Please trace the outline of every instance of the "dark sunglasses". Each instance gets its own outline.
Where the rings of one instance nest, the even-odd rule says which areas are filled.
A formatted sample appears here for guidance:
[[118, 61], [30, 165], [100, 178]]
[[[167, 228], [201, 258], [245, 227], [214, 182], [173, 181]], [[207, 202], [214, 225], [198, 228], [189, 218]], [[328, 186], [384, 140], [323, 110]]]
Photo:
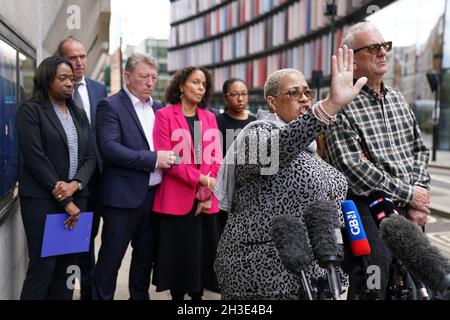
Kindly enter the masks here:
[[390, 52], [392, 49], [392, 41], [388, 41], [390, 42], [386, 42], [378, 44], [374, 44], [366, 46], [353, 50], [354, 53], [356, 53], [363, 50], [368, 49], [369, 53], [372, 54], [378, 54], [382, 46], [386, 52]]

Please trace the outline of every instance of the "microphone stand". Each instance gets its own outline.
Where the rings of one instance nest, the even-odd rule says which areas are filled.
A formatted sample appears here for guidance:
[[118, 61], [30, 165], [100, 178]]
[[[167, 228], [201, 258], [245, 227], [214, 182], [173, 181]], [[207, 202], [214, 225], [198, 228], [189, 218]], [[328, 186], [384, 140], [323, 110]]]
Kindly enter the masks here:
[[[314, 300], [310, 286], [304, 270], [301, 270], [300, 276], [303, 289], [303, 291], [299, 296], [299, 300], [304, 300], [305, 297], [306, 299], [311, 301]], [[306, 298], [305, 296], [306, 294]]]
[[381, 300], [377, 291], [377, 290], [373, 289], [369, 289], [367, 284], [368, 278], [367, 270], [369, 266], [369, 256], [361, 256], [361, 264], [364, 282], [361, 286], [365, 289], [361, 290], [362, 294], [362, 299], [357, 299], [360, 300]]
[[330, 295], [333, 300], [340, 300], [340, 297], [342, 290], [339, 277], [336, 271], [336, 267], [334, 266], [339, 263], [339, 259], [336, 257], [329, 257], [326, 262], [327, 268], [326, 266], [328, 277], [328, 284], [330, 292]]

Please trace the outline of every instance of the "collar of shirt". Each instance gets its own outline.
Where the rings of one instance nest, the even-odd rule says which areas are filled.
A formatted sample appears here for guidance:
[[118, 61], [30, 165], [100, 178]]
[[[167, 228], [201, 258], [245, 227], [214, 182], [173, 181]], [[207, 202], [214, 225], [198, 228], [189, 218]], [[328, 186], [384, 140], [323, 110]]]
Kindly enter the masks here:
[[144, 106], [147, 104], [151, 105], [150, 106], [150, 108], [153, 104], [153, 100], [151, 96], [148, 99], [145, 104], [140, 101], [137, 97], [132, 94], [126, 86], [124, 86], [124, 91], [126, 92], [130, 99], [134, 107], [141, 105]]
[[[381, 97], [372, 89], [373, 88], [365, 84], [361, 90], [361, 92], [367, 95], [372, 98], [376, 98], [378, 99]], [[388, 87], [385, 84], [383, 80], [381, 83], [381, 92], [383, 97], [386, 96], [386, 95], [389, 91]], [[358, 79], [354, 79], [354, 84], [356, 84], [357, 80]]]
[[83, 76], [81, 80], [78, 82], [77, 81], [77, 85], [82, 85], [87, 86], [85, 77]]

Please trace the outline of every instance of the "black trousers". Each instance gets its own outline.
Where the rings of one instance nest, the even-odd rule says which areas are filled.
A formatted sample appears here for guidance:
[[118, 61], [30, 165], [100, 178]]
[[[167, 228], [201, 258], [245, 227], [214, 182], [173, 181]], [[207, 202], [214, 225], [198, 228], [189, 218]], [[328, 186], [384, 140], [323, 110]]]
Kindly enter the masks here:
[[[71, 300], [73, 297], [73, 287], [68, 283], [69, 277], [73, 275], [69, 272], [68, 267], [78, 265], [78, 254], [65, 255], [43, 258], [41, 258], [42, 243], [46, 217], [47, 213], [60, 213], [64, 212], [57, 202], [51, 199], [41, 199], [25, 197], [20, 197], [21, 211], [28, 246], [29, 264], [21, 295], [21, 300]], [[82, 198], [73, 200], [81, 210], [84, 210], [86, 203], [86, 198]]]
[[[386, 293], [391, 270], [394, 268], [393, 263], [393, 255], [379, 235], [379, 230], [371, 214], [365, 197], [348, 196], [347, 198], [354, 201], [359, 212], [364, 229], [371, 248], [371, 253], [369, 259], [369, 264], [377, 266], [380, 268], [381, 276], [381, 286], [380, 290], [376, 290], [380, 299], [382, 300], [386, 299]], [[352, 258], [350, 253], [345, 255], [349, 259], [347, 263], [349, 270], [345, 270], [349, 273], [349, 287], [348, 300], [353, 300], [362, 295], [363, 291], [367, 288], [366, 279], [361, 266], [360, 261], [356, 258]], [[405, 208], [396, 208], [399, 214], [406, 215]]]
[[143, 203], [140, 207], [133, 209], [129, 209], [109, 207], [104, 207], [102, 211], [103, 222], [102, 241], [97, 263], [94, 270], [93, 298], [97, 300], [112, 300], [114, 297], [118, 272], [130, 241], [133, 249], [129, 274], [129, 288], [130, 298], [134, 300], [149, 300], [150, 278], [154, 260], [155, 254], [158, 218], [152, 211], [154, 197], [156, 188], [150, 188]]
[[80, 295], [82, 300], [91, 300], [93, 288], [92, 287], [95, 264], [95, 239], [98, 233], [101, 214], [101, 207], [99, 203], [100, 173], [98, 167], [90, 180], [88, 186], [90, 194], [87, 199], [87, 207], [86, 211], [93, 212], [93, 222], [89, 252], [80, 254], [79, 257], [79, 265], [81, 272], [80, 287], [81, 285]]

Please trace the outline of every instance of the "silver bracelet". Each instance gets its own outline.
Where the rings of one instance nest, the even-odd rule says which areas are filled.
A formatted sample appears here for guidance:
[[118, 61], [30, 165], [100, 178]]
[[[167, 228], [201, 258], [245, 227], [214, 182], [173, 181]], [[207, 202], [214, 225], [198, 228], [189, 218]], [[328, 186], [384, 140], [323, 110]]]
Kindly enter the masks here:
[[319, 107], [321, 112], [326, 115], [331, 122], [335, 121], [336, 119], [336, 115], [332, 116], [329, 114], [327, 112], [323, 106], [322, 103], [321, 99], [319, 102], [318, 100]]
[[318, 120], [324, 124], [328, 126], [330, 124], [330, 120], [325, 117], [323, 113], [320, 112], [319, 105], [320, 105], [318, 101], [312, 108], [312, 112], [313, 114], [316, 118]]

